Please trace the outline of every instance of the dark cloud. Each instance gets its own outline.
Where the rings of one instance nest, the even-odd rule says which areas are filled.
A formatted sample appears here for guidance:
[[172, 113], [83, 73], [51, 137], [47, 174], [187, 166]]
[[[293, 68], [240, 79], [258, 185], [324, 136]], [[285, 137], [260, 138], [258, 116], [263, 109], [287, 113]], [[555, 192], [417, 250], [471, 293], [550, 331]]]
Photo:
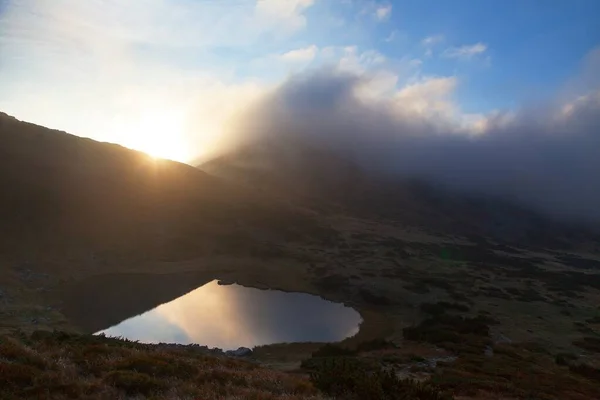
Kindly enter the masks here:
[[514, 200], [556, 215], [600, 222], [600, 91], [589, 91], [586, 96], [570, 97], [572, 101], [525, 108], [515, 113], [505, 113], [485, 117], [476, 134], [464, 125], [456, 122], [457, 114], [449, 101], [426, 112], [416, 112], [414, 104], [430, 105], [432, 96], [444, 97], [425, 89], [421, 95], [417, 86], [412, 96], [362, 97], [356, 94], [370, 82], [366, 75], [359, 76], [332, 69], [323, 69], [291, 78], [242, 118], [237, 130], [240, 139], [251, 140], [296, 136], [343, 153], [370, 169], [420, 178], [466, 191], [495, 195]]

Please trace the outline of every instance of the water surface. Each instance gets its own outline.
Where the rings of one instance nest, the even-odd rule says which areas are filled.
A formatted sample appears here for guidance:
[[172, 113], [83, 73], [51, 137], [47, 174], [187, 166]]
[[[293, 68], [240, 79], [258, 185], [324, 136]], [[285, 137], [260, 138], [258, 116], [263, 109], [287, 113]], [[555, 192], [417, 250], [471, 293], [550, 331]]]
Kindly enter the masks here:
[[290, 342], [335, 342], [356, 334], [361, 320], [360, 315], [353, 309], [340, 304], [327, 301], [317, 296], [300, 293], [288, 293], [280, 291], [249, 288], [238, 285], [219, 285], [215, 280], [185, 295], [142, 314], [128, 319], [114, 326], [99, 332], [111, 336], [118, 336], [146, 343], [173, 343], [188, 344], [193, 343], [226, 349], [234, 349], [241, 346], [250, 348], [260, 345]]

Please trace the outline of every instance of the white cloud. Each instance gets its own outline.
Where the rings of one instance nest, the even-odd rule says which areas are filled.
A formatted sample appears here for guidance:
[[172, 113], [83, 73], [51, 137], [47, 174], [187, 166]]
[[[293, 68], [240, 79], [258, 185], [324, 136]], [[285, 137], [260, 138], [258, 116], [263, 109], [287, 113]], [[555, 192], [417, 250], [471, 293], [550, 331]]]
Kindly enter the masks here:
[[395, 42], [402, 40], [406, 40], [407, 39], [406, 35], [395, 29], [391, 31], [389, 35], [383, 40], [388, 43]]
[[392, 12], [392, 6], [391, 4], [387, 4], [385, 5], [381, 5], [376, 8], [374, 14], [374, 16], [377, 20], [382, 21], [390, 17]]
[[432, 46], [436, 44], [440, 43], [444, 41], [444, 36], [442, 35], [433, 35], [425, 37], [421, 40], [421, 44], [425, 46]]
[[421, 40], [421, 44], [425, 49], [425, 56], [430, 58], [433, 54], [433, 50], [435, 46], [443, 42], [445, 39], [443, 35], [432, 35], [426, 37]]
[[258, 0], [256, 6], [257, 15], [263, 17], [280, 28], [293, 32], [303, 28], [306, 26], [306, 17], [302, 14], [305, 10], [314, 4], [314, 0]]
[[456, 105], [452, 102], [451, 97], [457, 85], [457, 81], [456, 77], [451, 76], [447, 77], [425, 77], [400, 89], [394, 96], [395, 102], [400, 109], [421, 115], [439, 115], [447, 117], [451, 117], [456, 113], [457, 109]]
[[[231, 118], [269, 88], [269, 84], [253, 78], [235, 79], [233, 67], [236, 61], [215, 63], [209, 52], [212, 47], [257, 47], [270, 38], [278, 38], [304, 26], [306, 22], [303, 12], [313, 3], [307, 0], [243, 2], [238, 1], [204, 2], [165, 0], [131, 0], [124, 4], [114, 1], [98, 1], [56, 0], [51, 3], [35, 0], [10, 2], [0, 19], [0, 109], [26, 120], [99, 140], [115, 142], [147, 151], [147, 147], [174, 146], [169, 152], [180, 159], [196, 157], [200, 152], [209, 150]], [[179, 128], [172, 131], [159, 128], [165, 124]]]
[[387, 60], [383, 54], [373, 49], [363, 51], [359, 51], [358, 46], [347, 46], [343, 47], [328, 47], [323, 50], [323, 56], [325, 57], [325, 61], [331, 63], [332, 61], [337, 62], [337, 67], [341, 70], [360, 74], [367, 71], [383, 67]]
[[291, 63], [307, 63], [313, 60], [316, 56], [318, 52], [318, 47], [315, 45], [311, 45], [304, 48], [292, 50], [285, 53], [280, 56], [283, 61]]
[[457, 47], [452, 47], [445, 50], [442, 54], [442, 56], [448, 58], [469, 59], [482, 54], [487, 50], [487, 45], [480, 42], [472, 45], [465, 45]]

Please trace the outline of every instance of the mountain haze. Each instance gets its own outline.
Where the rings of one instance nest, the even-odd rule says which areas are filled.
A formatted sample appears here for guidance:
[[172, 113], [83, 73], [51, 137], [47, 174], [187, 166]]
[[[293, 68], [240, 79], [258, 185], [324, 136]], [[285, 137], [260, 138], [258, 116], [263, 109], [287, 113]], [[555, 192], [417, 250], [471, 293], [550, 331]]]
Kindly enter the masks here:
[[468, 191], [437, 185], [424, 179], [410, 178], [380, 170], [368, 170], [342, 152], [308, 136], [304, 138], [280, 135], [249, 143], [219, 157], [199, 165], [200, 169], [233, 182], [260, 189], [277, 196], [293, 199], [297, 203], [308, 203], [315, 207], [327, 204], [333, 209], [340, 208], [347, 213], [360, 215], [366, 218], [390, 219], [407, 226], [416, 226], [436, 233], [491, 238], [520, 245], [569, 247], [591, 241], [598, 242], [600, 237], [596, 230], [584, 224], [557, 219], [499, 196], [472, 193]]

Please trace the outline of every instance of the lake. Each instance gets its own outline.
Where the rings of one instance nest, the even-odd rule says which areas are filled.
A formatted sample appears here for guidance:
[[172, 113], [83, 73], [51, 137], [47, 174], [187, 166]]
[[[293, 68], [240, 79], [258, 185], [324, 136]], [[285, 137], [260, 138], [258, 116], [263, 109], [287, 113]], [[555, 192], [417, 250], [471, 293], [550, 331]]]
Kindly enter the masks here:
[[262, 290], [236, 285], [221, 285], [215, 280], [200, 287], [176, 299], [99, 332], [111, 336], [118, 336], [146, 343], [172, 343], [187, 344], [194, 343], [227, 350], [242, 347], [252, 347], [269, 344], [292, 342], [337, 342], [354, 335], [358, 332], [361, 317], [355, 310], [338, 303], [334, 303], [316, 296], [300, 293], [290, 293], [274, 290]]

